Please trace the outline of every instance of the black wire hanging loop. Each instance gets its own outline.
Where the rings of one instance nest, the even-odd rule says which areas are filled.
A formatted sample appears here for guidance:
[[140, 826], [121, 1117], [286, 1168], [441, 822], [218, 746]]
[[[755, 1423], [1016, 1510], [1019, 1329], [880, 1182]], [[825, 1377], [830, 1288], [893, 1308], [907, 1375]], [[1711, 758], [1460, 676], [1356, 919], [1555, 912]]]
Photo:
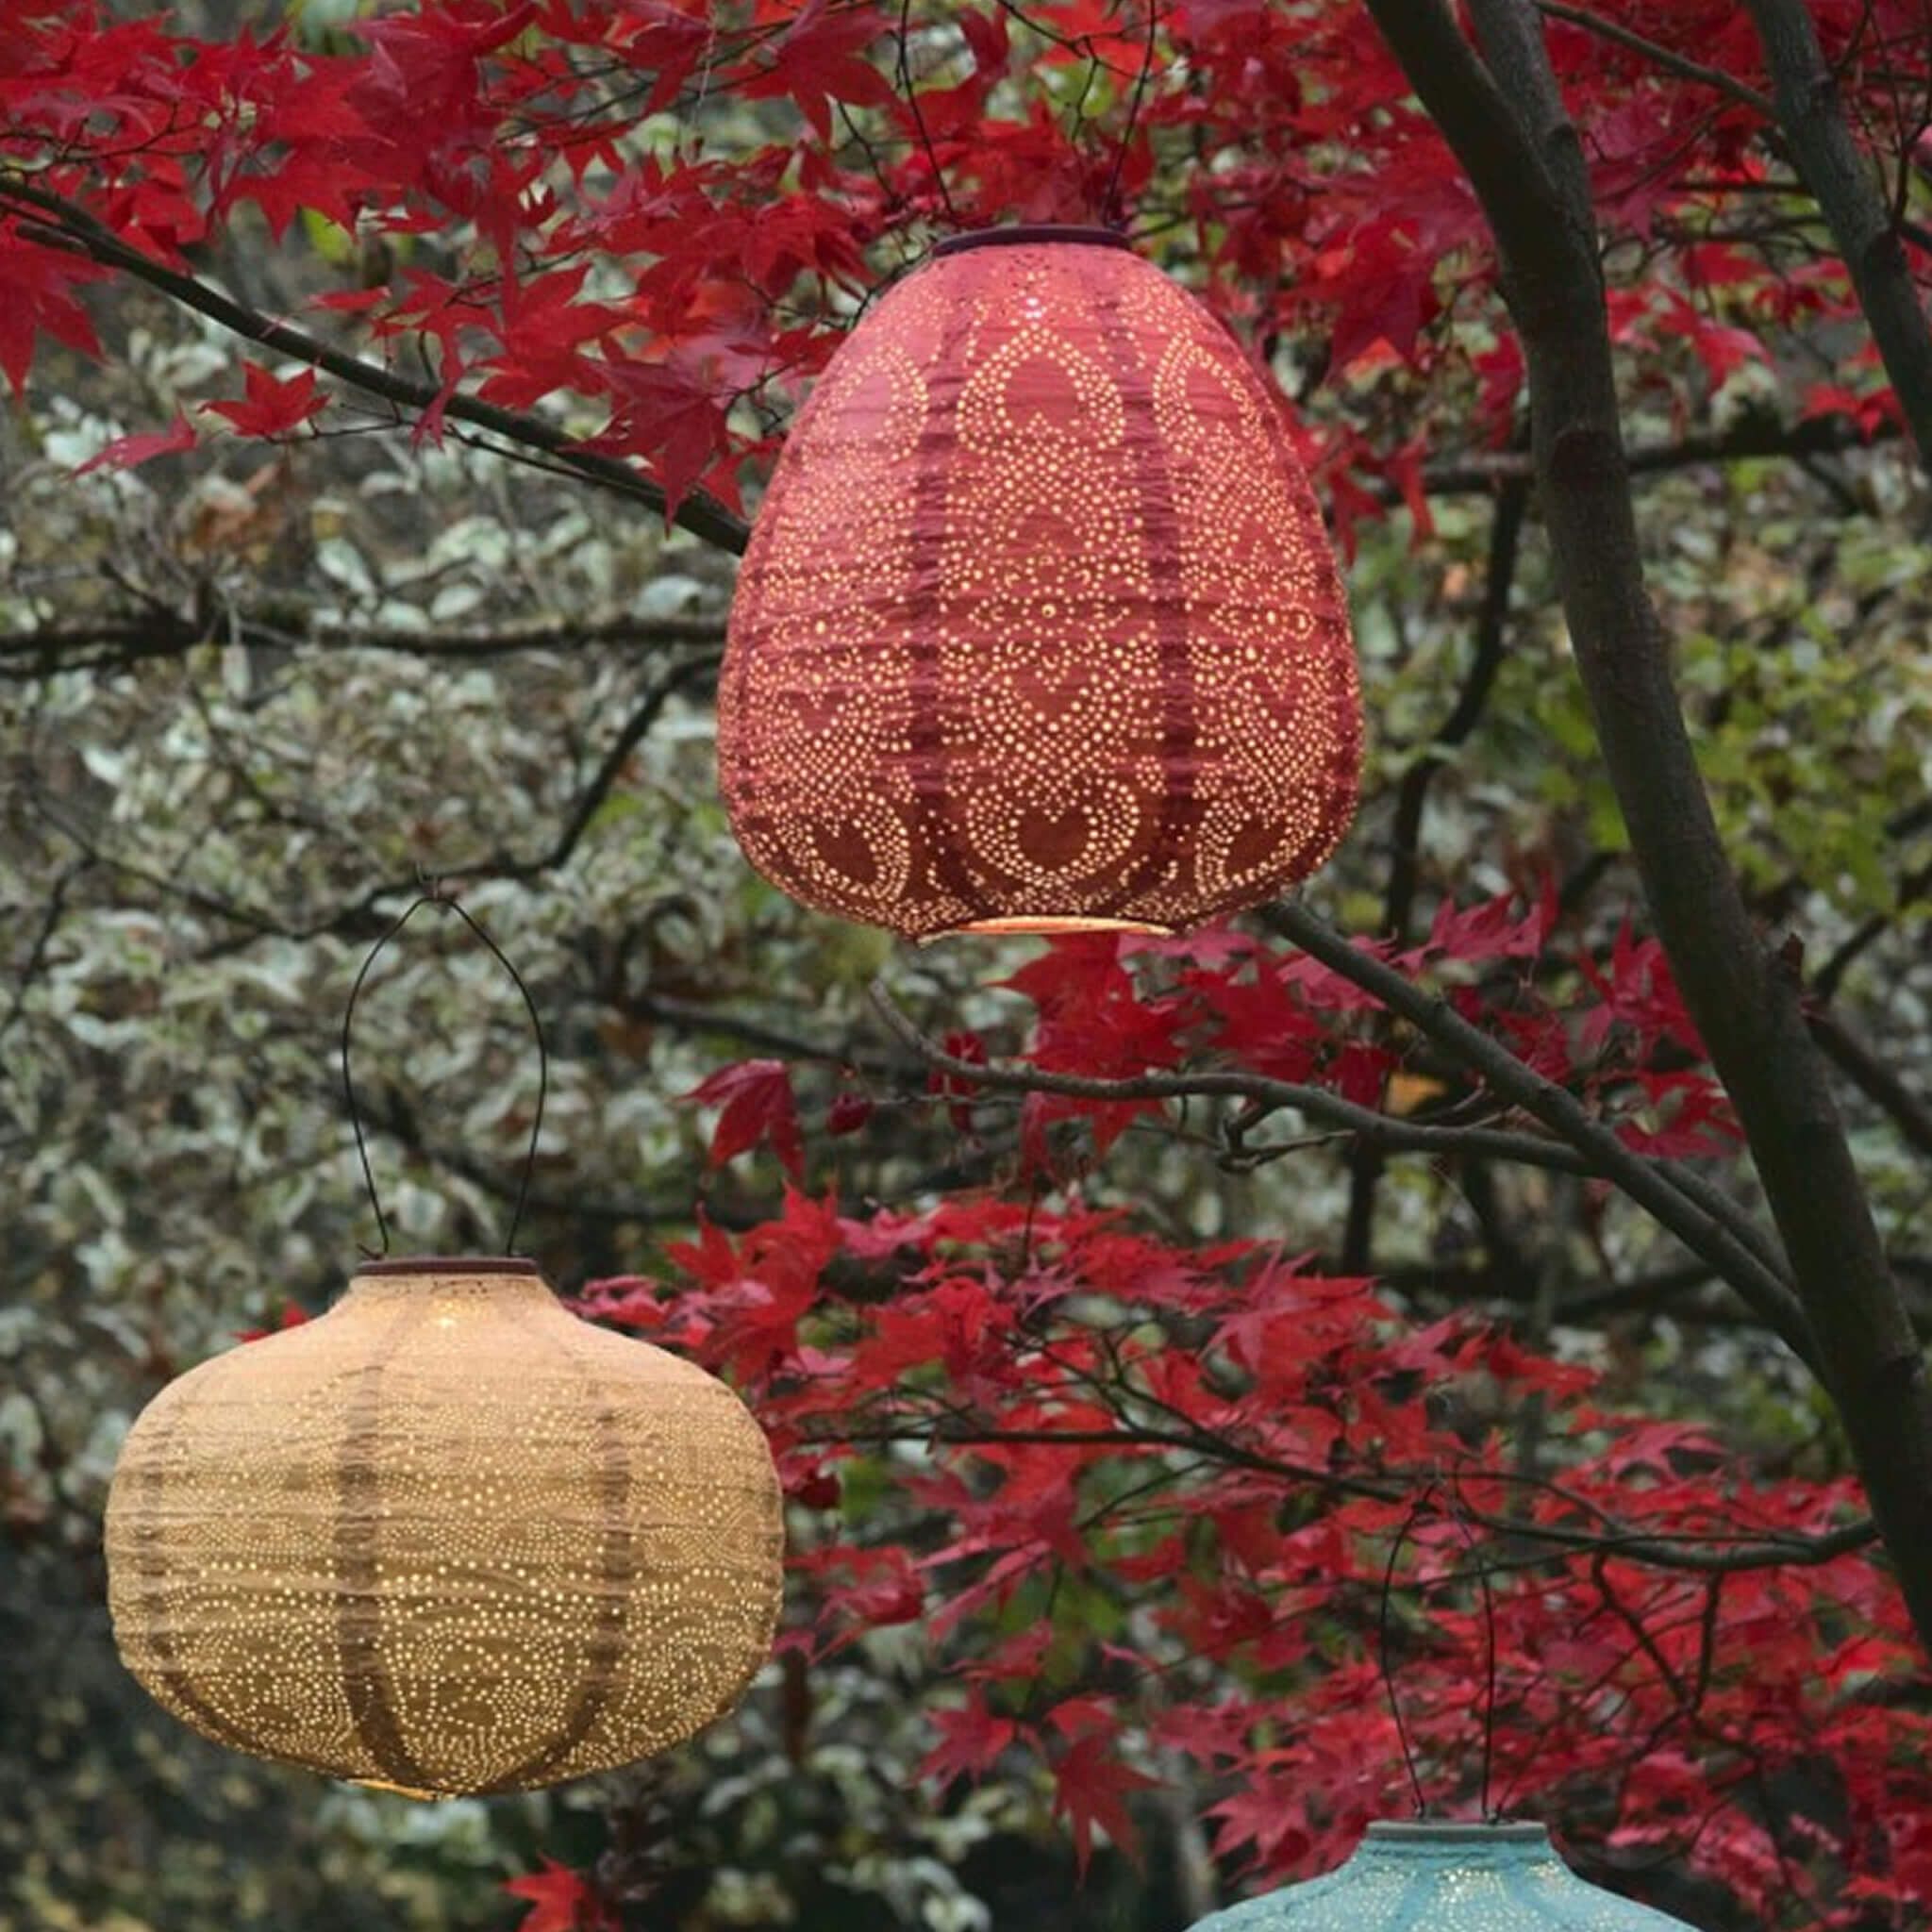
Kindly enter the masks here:
[[[1377, 1664], [1413, 1796], [1417, 1819], [1426, 1819], [1429, 1809], [1397, 1694], [1390, 1655], [1391, 1611], [1396, 1568], [1403, 1546], [1436, 1501], [1436, 1486], [1432, 1482], [1416, 1497], [1391, 1543], [1381, 1588], [1378, 1619]], [[1480, 1558], [1477, 1543], [1463, 1514], [1458, 1501], [1448, 1516], [1474, 1559], [1484, 1607], [1486, 1639], [1485, 1692], [1480, 1792], [1481, 1816], [1485, 1823], [1493, 1822], [1491, 1801], [1497, 1700], [1497, 1641], [1495, 1608], [1489, 1570]]]
[[361, 1252], [371, 1261], [389, 1256], [391, 1232], [375, 1183], [351, 1072], [351, 1032], [356, 1003], [379, 956], [425, 906], [439, 906], [454, 912], [505, 970], [523, 1000], [532, 1026], [538, 1056], [538, 1094], [533, 1121], [505, 1245], [505, 1255], [513, 1255], [534, 1173], [548, 1085], [547, 1051], [541, 1018], [529, 989], [509, 959], [477, 920], [434, 878], [423, 875], [424, 891], [376, 941], [356, 975], [343, 1016], [340, 1048], [342, 1084], [364, 1183], [376, 1221], [381, 1247]]

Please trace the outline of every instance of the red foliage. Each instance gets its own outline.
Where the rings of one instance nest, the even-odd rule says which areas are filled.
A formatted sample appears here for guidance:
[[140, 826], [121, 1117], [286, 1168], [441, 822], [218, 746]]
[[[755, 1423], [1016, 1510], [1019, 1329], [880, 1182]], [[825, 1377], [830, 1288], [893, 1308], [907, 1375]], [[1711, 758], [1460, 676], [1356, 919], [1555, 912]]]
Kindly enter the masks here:
[[136, 467], [161, 456], [183, 453], [197, 446], [197, 435], [184, 414], [178, 412], [166, 431], [132, 434], [115, 439], [74, 470], [76, 476], [103, 468], [124, 469]]
[[327, 405], [330, 397], [317, 392], [315, 373], [309, 369], [286, 379], [277, 378], [257, 363], [244, 364], [245, 397], [241, 399], [217, 399], [202, 405], [203, 411], [222, 415], [243, 436], [268, 438], [285, 435], [318, 415]]
[[[1134, 1855], [1137, 1794], [1178, 1759], [1208, 1788], [1217, 1853], [1259, 1879], [1302, 1874], [1338, 1859], [1369, 1818], [1404, 1807], [1401, 1760], [1376, 1676], [1376, 1609], [1392, 1538], [1407, 1525], [1396, 1602], [1398, 1683], [1432, 1792], [1473, 1804], [1484, 1632], [1471, 1541], [1494, 1564], [1498, 1668], [1496, 1803], [1535, 1808], [1577, 1842], [1644, 1848], [1724, 1884], [1766, 1925], [1823, 1923], [1848, 1899], [1908, 1924], [1932, 1897], [1932, 1847], [1903, 1822], [1932, 1800], [1932, 1720], [1870, 1689], [1914, 1663], [1903, 1608], [1863, 1538], [1839, 1536], [1863, 1507], [1854, 1482], [1761, 1479], [1706, 1428], [1623, 1410], [1590, 1368], [1532, 1352], [1507, 1332], [1459, 1315], [1416, 1326], [1368, 1280], [1341, 1278], [1253, 1240], [1188, 1252], [1084, 1206], [976, 1198], [860, 1220], [792, 1191], [778, 1220], [671, 1251], [683, 1283], [605, 1283], [585, 1309], [693, 1353], [737, 1377], [772, 1432], [797, 1515], [794, 1598], [810, 1615], [787, 1641], [816, 1660], [889, 1625], [920, 1624], [934, 1670], [927, 1774], [942, 1783], [1037, 1769], [1084, 1862], [1101, 1841]], [[1034, 1015], [1020, 1050], [1032, 1065], [1123, 1078], [1208, 1062], [1293, 1078], [1415, 1118], [1482, 1119], [1494, 1102], [1415, 1063], [1419, 1045], [1329, 970], [1230, 932], [1178, 941], [1071, 939], [1052, 945], [1006, 983]], [[1735, 1127], [1657, 948], [1622, 932], [1600, 958], [1566, 939], [1551, 894], [1441, 908], [1424, 942], [1391, 957], [1580, 1096], [1634, 1145], [1706, 1153], [1734, 1145]], [[1096, 1144], [1158, 1104], [1029, 1096], [1027, 1105], [1091, 1124]], [[1781, 1779], [1834, 1790], [1833, 1823], [1779, 1818], [1765, 1795]], [[841, 1464], [921, 1445], [897, 1489], [839, 1485]], [[972, 1128], [974, 1083], [961, 1074], [932, 1081], [924, 1105]], [[1519, 1461], [1514, 1419], [1533, 1398], [1542, 1416], [1535, 1463]], [[766, 1090], [775, 1072], [756, 1061], [713, 1079]], [[987, 1059], [985, 1037], [952, 1036], [955, 1058]]]
[[[588, 9], [562, 0], [443, 0], [310, 35], [299, 26], [198, 39], [158, 12], [123, 21], [92, 1], [14, 8], [0, 77], [0, 154], [27, 171], [0, 200], [0, 264], [12, 295], [0, 334], [0, 367], [19, 388], [40, 336], [99, 354], [78, 288], [100, 273], [47, 218], [45, 196], [69, 201], [123, 245], [175, 270], [225, 233], [282, 235], [303, 209], [360, 234], [437, 234], [439, 271], [404, 265], [389, 286], [322, 291], [323, 307], [360, 317], [375, 348], [420, 341], [446, 386], [523, 409], [568, 393], [608, 411], [594, 446], [640, 463], [676, 499], [697, 485], [734, 501], [741, 471], [770, 455], [765, 402], [791, 400], [829, 354], [852, 300], [943, 210], [938, 173], [961, 223], [1101, 215], [1142, 41], [1132, 8], [1041, 0], [1033, 31], [997, 5], [923, 9], [918, 122], [894, 84], [897, 8], [879, 0], [770, 0], [743, 17], [686, 0]], [[1507, 435], [1522, 380], [1512, 341], [1486, 342], [1495, 299], [1479, 210], [1360, 7], [1335, 1], [1192, 0], [1169, 10], [1119, 175], [1242, 334], [1318, 341], [1330, 376], [1374, 403], [1312, 414], [1309, 455], [1341, 529], [1400, 499], [1427, 525], [1420, 459], [1441, 453], [1418, 400], [1449, 392], [1474, 448]], [[1766, 354], [1754, 326], [1796, 312], [1850, 313], [1850, 290], [1835, 264], [1794, 266], [1749, 239], [1704, 239], [1769, 179], [1774, 165], [1750, 108], [1584, 30], [1556, 24], [1551, 45], [1593, 167], [1607, 242], [1641, 244], [1650, 266], [1640, 284], [1613, 290], [1615, 330], [1701, 401]], [[1920, 42], [1902, 0], [1869, 8], [1836, 0], [1814, 10], [1857, 125], [1880, 142], [1895, 125], [1899, 65]], [[795, 119], [726, 149], [620, 143], [644, 118], [725, 96], [791, 107]], [[1646, 10], [1641, 28], [1664, 46], [1762, 86], [1749, 25], [1720, 0]], [[1869, 433], [1893, 419], [1870, 361], [1850, 380], [1817, 387], [1802, 408], [1847, 414]], [[1097, 59], [1113, 108], [1091, 119], [1052, 112], [1040, 84], [1058, 67]], [[250, 392], [236, 426], [248, 435], [283, 435], [307, 415]], [[1184, 175], [1156, 168], [1183, 145], [1217, 164]]]
[[[1496, 1803], [1550, 1817], [1575, 1841], [1644, 1846], [1725, 1884], [1767, 1925], [1818, 1923], [1847, 1882], [1908, 1923], [1932, 1896], [1932, 1847], [1910, 1823], [1932, 1800], [1932, 1718], [1868, 1692], [1915, 1655], [1900, 1602], [1863, 1543], [1816, 1545], [1860, 1511], [1854, 1483], [1757, 1479], [1704, 1430], [1604, 1406], [1593, 1372], [1532, 1354], [1496, 1330], [1459, 1317], [1414, 1329], [1365, 1283], [1325, 1277], [1256, 1241], [1191, 1254], [1136, 1233], [1117, 1215], [978, 1199], [913, 1217], [849, 1221], [793, 1193], [781, 1219], [734, 1239], [708, 1229], [673, 1297], [635, 1282], [605, 1286], [585, 1306], [736, 1373], [772, 1433], [791, 1492], [821, 1494], [842, 1460], [921, 1444], [903, 1482], [856, 1513], [794, 1518], [793, 1600], [811, 1621], [789, 1640], [822, 1657], [886, 1626], [920, 1623], [935, 1672], [927, 1774], [942, 1782], [1039, 1765], [1085, 1859], [1101, 1838], [1133, 1854], [1135, 1797], [1176, 1757], [1213, 1790], [1217, 1852], [1260, 1877], [1297, 1874], [1339, 1859], [1368, 1819], [1404, 1809], [1401, 1762], [1374, 1662], [1382, 1571], [1399, 1528], [1396, 1681], [1433, 1795], [1474, 1803], [1484, 1631], [1469, 1539], [1491, 1551], [1498, 1647]], [[1838, 1794], [1835, 1823], [1779, 1824], [1765, 1812], [1767, 1781], [1824, 1776]], [[1518, 1465], [1512, 1418], [1532, 1395], [1543, 1406], [1546, 1443], [1534, 1473]]]
[[243, 1343], [257, 1341], [277, 1332], [284, 1331], [306, 1323], [310, 1318], [301, 1307], [292, 1303], [285, 1303], [274, 1328], [256, 1328], [235, 1332], [235, 1341]]

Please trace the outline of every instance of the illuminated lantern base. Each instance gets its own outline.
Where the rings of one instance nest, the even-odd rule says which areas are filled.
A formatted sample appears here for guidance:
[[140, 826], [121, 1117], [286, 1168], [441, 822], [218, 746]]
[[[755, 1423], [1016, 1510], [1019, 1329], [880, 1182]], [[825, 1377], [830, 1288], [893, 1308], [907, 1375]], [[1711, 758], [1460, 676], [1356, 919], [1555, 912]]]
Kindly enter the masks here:
[[1690, 1932], [1683, 1922], [1582, 1881], [1561, 1862], [1541, 1824], [1376, 1823], [1346, 1863], [1326, 1875], [1266, 1894], [1200, 1921], [1192, 1932]]

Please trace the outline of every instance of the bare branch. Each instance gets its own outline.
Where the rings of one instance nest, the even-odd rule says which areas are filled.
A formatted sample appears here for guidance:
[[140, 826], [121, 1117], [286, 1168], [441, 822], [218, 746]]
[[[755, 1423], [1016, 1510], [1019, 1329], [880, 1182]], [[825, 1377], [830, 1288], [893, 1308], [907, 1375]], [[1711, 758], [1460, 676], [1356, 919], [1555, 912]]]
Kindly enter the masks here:
[[[35, 808], [83, 858], [240, 930], [209, 944], [199, 957], [209, 959], [234, 953], [268, 937], [303, 941], [327, 935], [348, 938], [374, 938], [388, 923], [378, 910], [386, 902], [412, 896], [421, 889], [417, 875], [376, 881], [352, 899], [315, 918], [297, 923], [278, 912], [210, 892], [104, 851], [42, 799], [35, 799]], [[567, 863], [634, 752], [675, 694], [712, 674], [711, 659], [689, 659], [674, 666], [646, 688], [545, 848], [523, 855], [503, 849], [470, 863], [449, 865], [445, 875], [454, 880], [505, 879], [524, 882]]]
[[486, 660], [525, 652], [571, 651], [601, 646], [720, 650], [724, 639], [723, 622], [711, 619], [646, 619], [625, 615], [587, 620], [548, 620], [471, 630], [423, 630], [395, 626], [362, 626], [319, 618], [308, 611], [276, 609], [204, 613], [158, 608], [139, 615], [110, 615], [0, 632], [0, 680], [25, 681], [78, 671], [113, 674], [143, 662], [176, 658], [210, 641], [279, 648], [361, 649], [404, 656], [458, 661]]
[[1891, 912], [1870, 915], [1838, 946], [1810, 979], [1807, 990], [1819, 1004], [1830, 1004], [1848, 972], [1861, 956], [1890, 929], [1898, 913], [1932, 892], [1932, 864], [1915, 870], [1899, 882], [1896, 906]]
[[1527, 477], [1510, 477], [1499, 491], [1492, 517], [1487, 567], [1472, 657], [1460, 690], [1449, 714], [1426, 748], [1405, 771], [1398, 791], [1391, 842], [1391, 866], [1385, 902], [1384, 930], [1399, 941], [1406, 935], [1418, 884], [1420, 833], [1428, 790], [1451, 753], [1470, 738], [1481, 718], [1503, 658], [1509, 600], [1528, 496]]
[[1932, 1108], [1907, 1087], [1891, 1067], [1885, 1062], [1835, 1014], [1816, 1010], [1808, 1016], [1812, 1036], [1832, 1060], [1888, 1118], [1906, 1142], [1926, 1157], [1932, 1157]]
[[1744, 0], [1757, 31], [1775, 92], [1775, 110], [1801, 175], [1816, 200], [1846, 266], [1924, 467], [1932, 470], [1932, 335], [1890, 205], [1841, 111], [1835, 76], [1824, 58], [1807, 0]]
[[15, 979], [13, 994], [4, 1016], [0, 1016], [0, 1040], [4, 1038], [20, 1019], [65, 910], [69, 894], [76, 879], [94, 863], [85, 855], [63, 867], [54, 881], [41, 920]]
[[[1868, 435], [1851, 417], [1823, 414], [1788, 424], [1766, 413], [1746, 416], [1722, 431], [1635, 447], [1626, 453], [1626, 468], [1632, 476], [1659, 475], [1703, 465], [1766, 458], [1798, 459], [1881, 444], [1898, 435], [1890, 425], [1880, 425]], [[1536, 459], [1527, 450], [1477, 451], [1424, 464], [1423, 482], [1426, 493], [1437, 496], [1490, 492], [1511, 478], [1534, 476]], [[1381, 493], [1391, 503], [1399, 500], [1399, 491], [1390, 483]]]

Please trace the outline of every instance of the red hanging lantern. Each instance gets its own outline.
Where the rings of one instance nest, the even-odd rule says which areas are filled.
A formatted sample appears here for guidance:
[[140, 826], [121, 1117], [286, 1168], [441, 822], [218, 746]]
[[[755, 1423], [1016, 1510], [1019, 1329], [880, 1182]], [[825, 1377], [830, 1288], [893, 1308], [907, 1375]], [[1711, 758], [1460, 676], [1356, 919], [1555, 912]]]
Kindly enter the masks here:
[[1103, 229], [1010, 228], [954, 239], [881, 299], [841, 347], [798, 417], [771, 483], [739, 579], [719, 699], [721, 785], [741, 846], [768, 879], [810, 906], [921, 939], [954, 931], [1178, 930], [1273, 896], [1324, 861], [1350, 821], [1359, 768], [1360, 708], [1345, 598], [1313, 497], [1274, 401], [1230, 335], [1199, 302]]

